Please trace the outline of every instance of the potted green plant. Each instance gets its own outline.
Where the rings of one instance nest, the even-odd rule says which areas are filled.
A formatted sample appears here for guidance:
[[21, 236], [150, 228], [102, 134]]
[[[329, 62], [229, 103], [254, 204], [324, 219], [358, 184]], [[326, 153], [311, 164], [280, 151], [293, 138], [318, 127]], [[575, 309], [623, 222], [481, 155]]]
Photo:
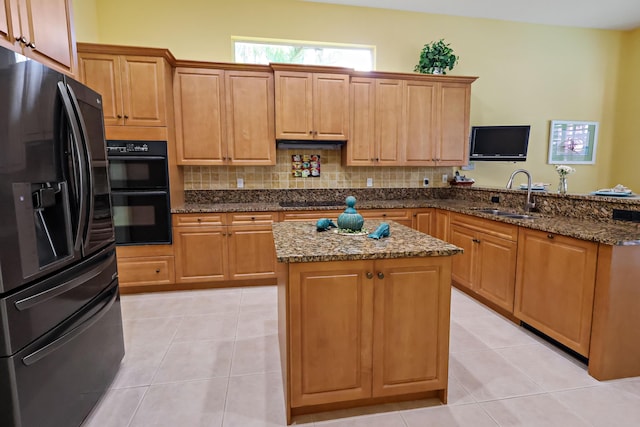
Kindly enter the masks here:
[[447, 69], [452, 70], [458, 61], [459, 57], [455, 55], [449, 44], [444, 42], [444, 38], [438, 41], [425, 44], [421, 51], [418, 64], [415, 66], [414, 71], [427, 74], [446, 74]]

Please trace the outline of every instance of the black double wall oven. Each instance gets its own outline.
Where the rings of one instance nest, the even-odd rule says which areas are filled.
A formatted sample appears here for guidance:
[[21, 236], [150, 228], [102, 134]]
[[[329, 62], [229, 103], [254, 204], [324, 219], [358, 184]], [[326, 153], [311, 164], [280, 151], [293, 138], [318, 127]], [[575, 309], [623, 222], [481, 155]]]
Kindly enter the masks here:
[[137, 141], [107, 140], [107, 148], [112, 194], [113, 215], [116, 243], [120, 245], [165, 244], [172, 243], [167, 148], [167, 141]]

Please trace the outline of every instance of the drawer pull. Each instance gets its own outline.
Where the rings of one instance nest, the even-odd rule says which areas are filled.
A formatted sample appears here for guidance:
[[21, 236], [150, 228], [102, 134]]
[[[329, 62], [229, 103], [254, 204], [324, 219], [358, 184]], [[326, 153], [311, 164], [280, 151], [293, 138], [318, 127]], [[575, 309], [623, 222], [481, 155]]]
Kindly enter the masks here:
[[547, 234], [547, 238], [552, 239], [554, 239], [554, 235], [550, 234]]
[[379, 279], [384, 279], [384, 274], [382, 272], [378, 272], [377, 275]]
[[157, 273], [160, 273], [161, 270], [158, 268], [154, 271]]
[[252, 221], [255, 221], [256, 218], [253, 216], [251, 218]]
[[480, 243], [482, 242], [478, 239], [474, 239], [476, 238], [472, 239], [472, 242], [476, 243]]

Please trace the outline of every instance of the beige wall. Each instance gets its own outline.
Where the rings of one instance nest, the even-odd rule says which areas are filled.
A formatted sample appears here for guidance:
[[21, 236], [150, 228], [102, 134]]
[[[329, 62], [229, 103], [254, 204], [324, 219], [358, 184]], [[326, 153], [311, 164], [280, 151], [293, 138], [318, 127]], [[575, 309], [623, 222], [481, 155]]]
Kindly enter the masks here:
[[[444, 37], [462, 58], [453, 74], [479, 76], [472, 89], [471, 124], [530, 124], [532, 128], [528, 161], [524, 163], [477, 162], [475, 171], [465, 172], [483, 186], [503, 186], [514, 169], [523, 167], [533, 171], [534, 181], [555, 183], [558, 179], [553, 166], [546, 164], [550, 120], [574, 120], [599, 121], [600, 127], [596, 165], [578, 165], [576, 174], [570, 177], [570, 192], [585, 192], [615, 184], [611, 167], [618, 141], [614, 136], [614, 125], [621, 126], [616, 117], [620, 104], [615, 102], [621, 44], [629, 42], [622, 32], [558, 27], [385, 10], [313, 3], [290, 0], [235, 0], [231, 1], [185, 0], [178, 2], [171, 0], [96, 0], [98, 40], [103, 43], [167, 47], [179, 58], [218, 61], [232, 61], [231, 36], [243, 36], [366, 44], [377, 46], [377, 70], [411, 72], [423, 43]], [[76, 25], [77, 40], [93, 41], [92, 25]], [[94, 16], [76, 9], [76, 20], [95, 20]], [[77, 4], [89, 0], [73, 0]]]
[[620, 66], [620, 79], [618, 99], [616, 106], [616, 148], [612, 163], [611, 180], [612, 184], [622, 184], [640, 193], [640, 133], [638, 127], [638, 122], [640, 118], [640, 81], [638, 77], [640, 73], [640, 28], [634, 31], [626, 33], [623, 38]]
[[96, 0], [73, 0], [72, 2], [75, 30], [77, 41], [88, 42], [99, 42], [97, 8]]

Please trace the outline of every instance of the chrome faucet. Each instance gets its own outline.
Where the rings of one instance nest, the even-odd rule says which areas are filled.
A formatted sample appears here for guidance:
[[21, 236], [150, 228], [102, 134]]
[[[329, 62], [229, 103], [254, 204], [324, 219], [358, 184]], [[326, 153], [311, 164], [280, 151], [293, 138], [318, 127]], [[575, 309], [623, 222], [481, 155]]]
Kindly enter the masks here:
[[511, 175], [506, 186], [507, 190], [512, 188], [513, 180], [516, 174], [521, 172], [526, 175], [528, 180], [527, 183], [527, 196], [525, 208], [525, 212], [528, 212], [535, 207], [535, 203], [531, 201], [532, 183], [531, 173], [524, 169], [516, 169]]

